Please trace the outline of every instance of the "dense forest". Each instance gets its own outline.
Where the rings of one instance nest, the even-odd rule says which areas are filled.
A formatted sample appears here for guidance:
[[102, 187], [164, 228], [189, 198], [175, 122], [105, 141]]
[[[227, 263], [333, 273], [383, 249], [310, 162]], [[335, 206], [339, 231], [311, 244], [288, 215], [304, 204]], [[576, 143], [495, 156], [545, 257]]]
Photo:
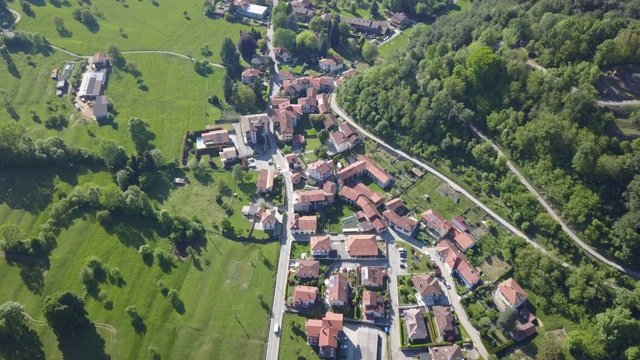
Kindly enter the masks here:
[[[480, 141], [474, 133], [472, 125], [489, 136], [537, 187], [563, 218], [588, 244], [618, 263], [637, 268], [635, 260], [640, 254], [640, 139], [624, 133], [617, 126], [617, 121], [629, 121], [639, 127], [640, 110], [604, 106], [602, 81], [609, 74], [619, 71], [633, 72], [640, 59], [640, 1], [585, 0], [555, 1], [475, 0], [468, 11], [456, 16], [441, 17], [430, 26], [420, 24], [408, 31], [409, 45], [379, 64], [350, 78], [338, 93], [340, 105], [363, 125], [386, 140], [456, 176], [503, 215], [552, 251], [553, 256], [544, 255], [513, 236], [505, 241], [501, 256], [512, 263], [514, 277], [537, 295], [534, 304], [549, 313], [554, 313], [580, 324], [580, 330], [571, 331], [563, 341], [565, 349], [578, 359], [640, 358], [639, 339], [640, 289], [608, 267], [593, 262], [579, 252], [557, 223], [509, 170], [504, 159], [486, 142]], [[575, 266], [568, 268], [562, 266], [551, 257], [556, 255]], [[616, 276], [621, 287], [609, 287]]]
[[[572, 245], [533, 197], [508, 170], [488, 144], [475, 140], [469, 124], [476, 126], [486, 133], [522, 168], [524, 173], [558, 209], [565, 220], [577, 230], [582, 238], [615, 260], [633, 267], [633, 261], [640, 253], [640, 140], [625, 136], [616, 128], [616, 117], [637, 118], [640, 112], [612, 110], [597, 104], [600, 94], [597, 87], [605, 72], [623, 69], [640, 61], [640, 1], [555, 1], [519, 2], [503, 0], [475, 1], [470, 10], [458, 16], [438, 19], [432, 26], [418, 25], [409, 33], [410, 42], [407, 50], [396, 54], [392, 59], [349, 80], [338, 95], [342, 106], [369, 128], [408, 151], [450, 168], [478, 193], [500, 198], [509, 208], [508, 216], [527, 233], [541, 236], [562, 249]], [[527, 65], [528, 55], [535, 61], [549, 70], [543, 71]]]

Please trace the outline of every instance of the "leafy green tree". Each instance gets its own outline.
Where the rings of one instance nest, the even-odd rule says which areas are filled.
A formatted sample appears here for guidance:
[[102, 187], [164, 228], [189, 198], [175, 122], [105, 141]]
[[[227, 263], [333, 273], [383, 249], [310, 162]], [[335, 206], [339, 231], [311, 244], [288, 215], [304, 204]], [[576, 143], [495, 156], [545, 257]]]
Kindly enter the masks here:
[[316, 33], [320, 33], [322, 31], [326, 29], [326, 25], [322, 18], [318, 16], [314, 16], [309, 22], [309, 30], [310, 30]]
[[288, 27], [288, 22], [287, 15], [284, 13], [278, 13], [274, 15], [272, 19], [272, 23], [274, 31], [278, 29], [287, 29]]
[[318, 40], [316, 36], [312, 33], [308, 31], [304, 31], [296, 36], [296, 52], [299, 58], [304, 61], [313, 59], [317, 55], [318, 51]]
[[87, 318], [88, 313], [85, 309], [83, 300], [76, 295], [70, 292], [58, 292], [46, 297], [43, 304], [43, 312], [49, 326], [58, 337], [66, 337], [76, 335], [89, 321]]
[[317, 135], [318, 139], [319, 140], [321, 144], [325, 144], [328, 140], [330, 135], [328, 131], [326, 129], [322, 129]]
[[296, 38], [296, 34], [294, 31], [287, 29], [281, 29], [283, 28], [275, 30], [273, 40], [274, 47], [278, 47], [291, 52], [295, 52]]
[[228, 37], [224, 39], [220, 52], [220, 56], [222, 63], [227, 69], [227, 73], [230, 77], [234, 78], [240, 74], [242, 67], [240, 63], [240, 56], [237, 50], [235, 45], [231, 39]]
[[150, 131], [150, 125], [145, 121], [139, 118], [131, 118], [128, 123], [127, 126], [129, 132], [132, 140], [137, 150], [141, 152], [148, 149], [151, 145], [151, 141], [155, 139], [155, 134]]
[[597, 314], [595, 318], [595, 323], [598, 336], [602, 339], [606, 348], [614, 354], [620, 353], [629, 346], [637, 345], [640, 337], [638, 321], [632, 317], [631, 313], [628, 309], [620, 308], [607, 309], [604, 313]]
[[564, 356], [561, 344], [554, 338], [547, 335], [543, 340], [538, 347], [538, 351], [536, 355], [536, 360], [564, 360]]
[[243, 84], [238, 84], [234, 92], [232, 100], [236, 110], [242, 113], [250, 111], [256, 107], [256, 102], [257, 100], [256, 95], [253, 89]]
[[300, 29], [299, 29], [297, 17], [292, 13], [290, 13], [287, 17], [287, 26], [286, 26], [288, 29], [293, 31], [297, 33]]
[[518, 313], [516, 309], [509, 308], [501, 313], [497, 321], [497, 326], [507, 332], [512, 331], [515, 327], [517, 319]]
[[242, 166], [243, 165], [237, 164], [232, 168], [232, 175], [235, 181], [238, 182], [242, 180], [244, 176], [244, 170]]
[[114, 142], [110, 140], [103, 140], [100, 144], [99, 152], [101, 157], [104, 161], [111, 171], [117, 170], [122, 168], [127, 164], [128, 157], [124, 148], [118, 145]]
[[21, 327], [25, 325], [27, 318], [25, 312], [24, 305], [14, 301], [8, 301], [1, 305], [0, 306], [0, 335], [8, 333], [14, 333], [18, 331]]
[[107, 55], [109, 59], [110, 64], [115, 67], [120, 69], [124, 69], [126, 65], [126, 60], [122, 54], [117, 44], [115, 43], [111, 43], [108, 48], [107, 51]]
[[362, 52], [363, 60], [370, 64], [374, 64], [374, 63], [378, 56], [378, 49], [376, 45], [369, 43], [371, 42], [366, 42], [363, 47]]

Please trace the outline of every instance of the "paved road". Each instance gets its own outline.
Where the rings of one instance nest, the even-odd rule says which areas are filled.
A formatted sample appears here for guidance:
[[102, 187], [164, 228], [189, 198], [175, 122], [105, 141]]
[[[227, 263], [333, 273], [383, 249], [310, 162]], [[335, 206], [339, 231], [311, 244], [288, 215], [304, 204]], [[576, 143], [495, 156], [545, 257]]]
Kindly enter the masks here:
[[[335, 93], [330, 96], [332, 97], [330, 101], [332, 110], [356, 128], [361, 133], [382, 145], [392, 150], [399, 155], [412, 162], [422, 167], [440, 179], [448, 184], [451, 188], [465, 196], [477, 206], [514, 234], [524, 239], [536, 248], [548, 254], [548, 251], [526, 235], [516, 227], [486, 206], [458, 184], [441, 173], [423, 162], [389, 145], [363, 128], [347, 115], [337, 104]], [[569, 266], [565, 262], [562, 266]]]
[[[510, 160], [507, 160], [507, 164], [510, 170], [531, 193], [534, 194], [540, 204], [544, 207], [548, 214], [554, 218], [561, 226], [562, 230], [570, 237], [573, 242], [593, 257], [611, 267], [612, 267], [637, 279], [640, 278], [640, 273], [629, 269], [609, 260], [585, 243], [566, 225], [560, 217], [549, 204], [537, 191], [518, 170]], [[492, 145], [493, 149], [497, 151], [499, 155], [503, 156], [508, 159], [498, 146], [494, 143], [476, 128], [471, 125], [471, 129], [482, 139], [488, 142]]]
[[489, 359], [489, 354], [481, 340], [480, 334], [471, 323], [463, 307], [460, 302], [460, 297], [456, 292], [455, 283], [451, 275], [446, 272], [444, 264], [437, 256], [434, 248], [427, 248], [424, 244], [413, 238], [399, 234], [391, 229], [388, 231], [397, 243], [404, 242], [412, 246], [421, 252], [430, 255], [434, 262], [443, 270], [442, 275], [447, 283], [451, 285], [451, 289], [442, 288], [446, 291], [451, 304], [456, 312], [460, 323], [469, 335], [474, 345], [474, 346], [483, 357], [485, 359]]
[[397, 249], [394, 245], [393, 236], [387, 236], [387, 252], [389, 263], [388, 269], [389, 279], [388, 287], [391, 306], [389, 310], [389, 338], [391, 359], [396, 360], [404, 360], [411, 359], [401, 349], [400, 321], [399, 298], [397, 279], [396, 276], [406, 273], [399, 267], [400, 261], [399, 253]]

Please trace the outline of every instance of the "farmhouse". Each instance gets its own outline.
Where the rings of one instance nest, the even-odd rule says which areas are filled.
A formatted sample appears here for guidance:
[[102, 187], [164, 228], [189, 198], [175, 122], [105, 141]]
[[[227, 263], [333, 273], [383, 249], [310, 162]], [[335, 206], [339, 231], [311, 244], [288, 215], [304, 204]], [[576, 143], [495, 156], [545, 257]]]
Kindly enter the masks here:
[[374, 257], [378, 256], [379, 251], [375, 234], [364, 234], [362, 235], [348, 235], [346, 242], [346, 248], [347, 252], [351, 258], [362, 257]]
[[82, 79], [81, 84], [78, 91], [78, 96], [87, 98], [92, 99], [102, 94], [102, 90], [103, 84], [106, 78], [106, 72], [107, 71], [103, 70], [98, 72], [84, 72]]
[[406, 328], [407, 336], [410, 342], [414, 344], [416, 343], [425, 342], [429, 337], [425, 322], [423, 315], [423, 308], [414, 308], [408, 309], [403, 312], [404, 316], [404, 320]]
[[109, 66], [109, 62], [106, 54], [102, 53], [97, 53], [92, 56], [89, 61], [91, 65], [91, 69], [95, 71], [98, 71]]
[[231, 143], [228, 130], [220, 129], [221, 130], [216, 130], [208, 132], [201, 134], [202, 141], [207, 147], [212, 146], [222, 145]]
[[344, 182], [352, 178], [361, 176], [363, 173], [367, 175], [377, 184], [384, 189], [392, 183], [392, 177], [376, 163], [372, 159], [365, 155], [360, 155], [357, 161], [341, 170], [338, 174], [339, 179]]
[[338, 345], [338, 340], [342, 334], [343, 328], [343, 314], [340, 314], [332, 312], [327, 312], [322, 320], [310, 319], [305, 322], [307, 341], [309, 345], [319, 347], [318, 356], [321, 358], [335, 358]]
[[241, 10], [241, 14], [247, 17], [260, 20], [264, 19], [267, 15], [268, 9], [267, 7], [254, 4], [248, 4]]
[[297, 285], [295, 288], [293, 298], [293, 306], [310, 306], [314, 304], [318, 296], [318, 288], [310, 286]]
[[246, 144], [256, 144], [258, 140], [258, 135], [266, 135], [268, 131], [269, 118], [266, 113], [262, 113], [264, 114], [259, 114], [242, 116], [240, 120], [241, 128], [243, 134], [243, 138]]
[[384, 279], [386, 276], [386, 270], [381, 267], [376, 267], [366, 266], [361, 268], [361, 282], [363, 286], [367, 287], [376, 288], [381, 288], [384, 284]]
[[308, 165], [307, 170], [309, 177], [318, 182], [322, 182], [332, 176], [333, 176], [333, 166], [334, 168], [333, 160], [319, 160]]
[[107, 119], [108, 113], [108, 101], [106, 96], [102, 95], [98, 96], [97, 95], [95, 102], [93, 106], [93, 112], [94, 120], [99, 121], [99, 122]]
[[296, 213], [289, 223], [289, 227], [293, 235], [294, 234], [315, 234], [317, 229], [317, 216], [300, 216]]
[[327, 302], [332, 306], [337, 306], [342, 307], [348, 304], [349, 300], [348, 281], [347, 277], [343, 276], [339, 274], [333, 274], [329, 279], [327, 287]]
[[290, 169], [296, 169], [300, 167], [300, 162], [296, 154], [295, 153], [291, 153], [284, 156], [284, 157], [288, 164]]
[[324, 257], [328, 256], [331, 250], [332, 250], [330, 236], [328, 235], [324, 235], [320, 236], [312, 236], [310, 239], [310, 244], [311, 252], [314, 257]]
[[527, 301], [528, 297], [526, 293], [522, 288], [513, 278], [509, 278], [498, 285], [495, 295], [496, 303], [501, 309], [513, 308], [517, 309], [522, 307], [523, 304]]
[[294, 14], [298, 20], [305, 23], [309, 21], [311, 17], [313, 17], [314, 12], [310, 9], [304, 8], [306, 7], [297, 6], [293, 6], [292, 9], [292, 14]]
[[295, 276], [300, 279], [317, 279], [320, 273], [320, 262], [314, 260], [307, 259], [303, 260], [299, 260], [297, 266], [295, 270]]
[[262, 169], [259, 174], [257, 182], [257, 189], [259, 193], [265, 193], [273, 191], [273, 189], [275, 178], [275, 171], [270, 169], [271, 170]]
[[374, 322], [376, 318], [385, 316], [386, 310], [385, 312], [384, 298], [373, 291], [365, 290], [362, 296], [362, 312], [364, 320], [370, 322]]
[[407, 16], [405, 13], [396, 13], [389, 19], [389, 23], [394, 26], [399, 28], [403, 28], [409, 25], [410, 25], [411, 21]]
[[[276, 59], [281, 61], [284, 63], [290, 63], [292, 60], [292, 56], [290, 52], [284, 49], [280, 48], [273, 48], [273, 49]], [[281, 78], [279, 78], [283, 81], [286, 80], [290, 80], [285, 78], [281, 74]], [[284, 73], [282, 71], [279, 73]], [[295, 76], [292, 77], [295, 78]]]
[[337, 153], [340, 153], [348, 150], [349, 148], [349, 144], [347, 140], [344, 136], [343, 134], [338, 131], [335, 131], [330, 134], [330, 140], [334, 147]]
[[339, 130], [344, 136], [350, 144], [350, 148], [354, 148], [362, 142], [361, 139], [356, 131], [349, 123], [344, 122], [339, 124]]
[[432, 273], [428, 274], [412, 275], [412, 281], [415, 289], [426, 306], [431, 306], [444, 303], [447, 298], [436, 276]]
[[342, 17], [341, 21], [346, 23], [354, 30], [370, 34], [379, 35], [385, 35], [388, 31], [388, 24], [384, 21], [373, 21], [368, 19], [360, 18], [354, 18]]

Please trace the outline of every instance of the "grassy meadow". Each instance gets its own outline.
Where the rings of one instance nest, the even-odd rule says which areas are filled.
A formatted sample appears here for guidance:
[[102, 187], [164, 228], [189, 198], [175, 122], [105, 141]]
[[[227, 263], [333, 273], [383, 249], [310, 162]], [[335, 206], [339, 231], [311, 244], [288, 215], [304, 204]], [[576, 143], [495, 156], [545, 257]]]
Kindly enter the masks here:
[[[66, 97], [60, 99], [55, 96], [55, 81], [50, 79], [51, 70], [62, 66], [65, 61], [72, 60], [69, 56], [56, 51], [49, 56], [14, 53], [12, 57], [20, 73], [20, 78], [14, 77], [0, 65], [0, 83], [13, 97], [11, 103], [19, 117], [19, 121], [28, 131], [29, 136], [36, 138], [58, 136], [73, 144], [95, 150], [98, 138], [111, 139], [126, 147], [130, 151], [134, 150], [126, 125], [130, 117], [139, 117], [148, 122], [156, 136], [154, 144], [162, 150], [168, 158], [179, 157], [181, 141], [185, 131], [203, 129], [206, 124], [211, 124], [222, 115], [219, 109], [207, 103], [207, 97], [214, 95], [222, 96], [221, 82], [225, 74], [225, 69], [216, 68], [205, 78], [196, 73], [190, 60], [162, 54], [134, 54], [126, 55], [127, 61], [135, 63], [142, 74], [146, 90], [140, 90], [133, 75], [120, 71], [112, 71], [109, 77], [105, 93], [113, 101], [117, 114], [115, 118], [116, 124], [100, 126], [94, 121], [84, 122], [78, 120], [80, 113], [74, 110], [70, 100]], [[47, 129], [42, 122], [49, 115], [48, 102], [58, 106], [59, 111], [71, 116], [68, 127], [60, 131]], [[34, 121], [29, 113], [33, 108], [40, 118], [40, 122]], [[0, 113], [0, 118], [9, 119], [9, 114], [4, 109]], [[31, 61], [35, 66], [27, 64]]]
[[[176, 260], [170, 269], [162, 269], [156, 261], [146, 263], [138, 253], [138, 247], [144, 244], [170, 251], [168, 240], [156, 234], [151, 223], [134, 219], [116, 217], [115, 224], [107, 229], [100, 225], [92, 214], [82, 214], [58, 236], [56, 248], [49, 259], [50, 266], [45, 276], [40, 266], [32, 262], [0, 258], [0, 303], [13, 299], [24, 304], [29, 314], [37, 320], [45, 320], [41, 311], [43, 298], [54, 292], [68, 290], [80, 295], [85, 291], [79, 273], [87, 258], [95, 254], [110, 268], [119, 268], [124, 278], [124, 284], [100, 283], [100, 289], [107, 292], [107, 299], [113, 301], [113, 309], [107, 309], [104, 302], [89, 294], [86, 307], [92, 322], [109, 324], [117, 330], [115, 336], [105, 329], [98, 329], [99, 338], [77, 344], [72, 353], [58, 349], [57, 339], [46, 325], [32, 324], [32, 328], [37, 331], [47, 358], [57, 359], [100, 354], [100, 346], [114, 359], [145, 358], [148, 346], [154, 346], [163, 358], [256, 359], [263, 358], [268, 329], [268, 323], [279, 243], [266, 242], [264, 233], [255, 231], [252, 241], [226, 239], [213, 230], [213, 225], [224, 216], [221, 208], [214, 200], [217, 183], [226, 182], [232, 190], [234, 185], [230, 172], [210, 172], [197, 178], [191, 173], [186, 174], [191, 183], [179, 189], [157, 189], [151, 196], [159, 200], [158, 206], [189, 217], [196, 215], [203, 221], [207, 230], [207, 241], [197, 248], [200, 254], [196, 265], [187, 260]], [[73, 169], [57, 172], [50, 170], [0, 171], [0, 183], [4, 191], [0, 203], [0, 222], [16, 222], [26, 234], [36, 235], [39, 225], [46, 220], [47, 209], [77, 184], [108, 185], [112, 180], [110, 174], [82, 169]], [[245, 236], [251, 224], [242, 219], [240, 209], [255, 191], [255, 173], [249, 173], [236, 188], [237, 198], [229, 194], [222, 199], [233, 206], [232, 224]], [[157, 286], [157, 280], [162, 280], [168, 288], [177, 290], [184, 305], [184, 311], [174, 308]], [[129, 305], [136, 305], [145, 325], [136, 330], [123, 310]], [[264, 302], [260, 301], [258, 293], [264, 294]]]
[[[38, 32], [47, 37], [52, 44], [82, 55], [89, 55], [101, 51], [105, 51], [109, 44], [113, 42], [118, 44], [121, 50], [165, 50], [201, 58], [200, 48], [207, 42], [213, 53], [210, 60], [220, 63], [219, 52], [223, 39], [230, 35], [235, 41], [241, 30], [247, 30], [251, 27], [238, 23], [230, 23], [220, 19], [210, 19], [202, 14], [202, 1], [157, 0], [157, 7], [152, 1], [96, 0], [86, 2], [97, 19], [98, 26], [91, 29], [72, 18], [72, 11], [78, 7], [78, 2], [67, 0], [56, 6], [45, 0], [31, 0], [31, 12], [25, 15], [16, 0], [9, 6], [14, 10], [21, 12], [23, 16], [18, 26], [19, 30]], [[65, 27], [70, 34], [59, 34], [52, 19], [55, 15], [64, 19]]]

